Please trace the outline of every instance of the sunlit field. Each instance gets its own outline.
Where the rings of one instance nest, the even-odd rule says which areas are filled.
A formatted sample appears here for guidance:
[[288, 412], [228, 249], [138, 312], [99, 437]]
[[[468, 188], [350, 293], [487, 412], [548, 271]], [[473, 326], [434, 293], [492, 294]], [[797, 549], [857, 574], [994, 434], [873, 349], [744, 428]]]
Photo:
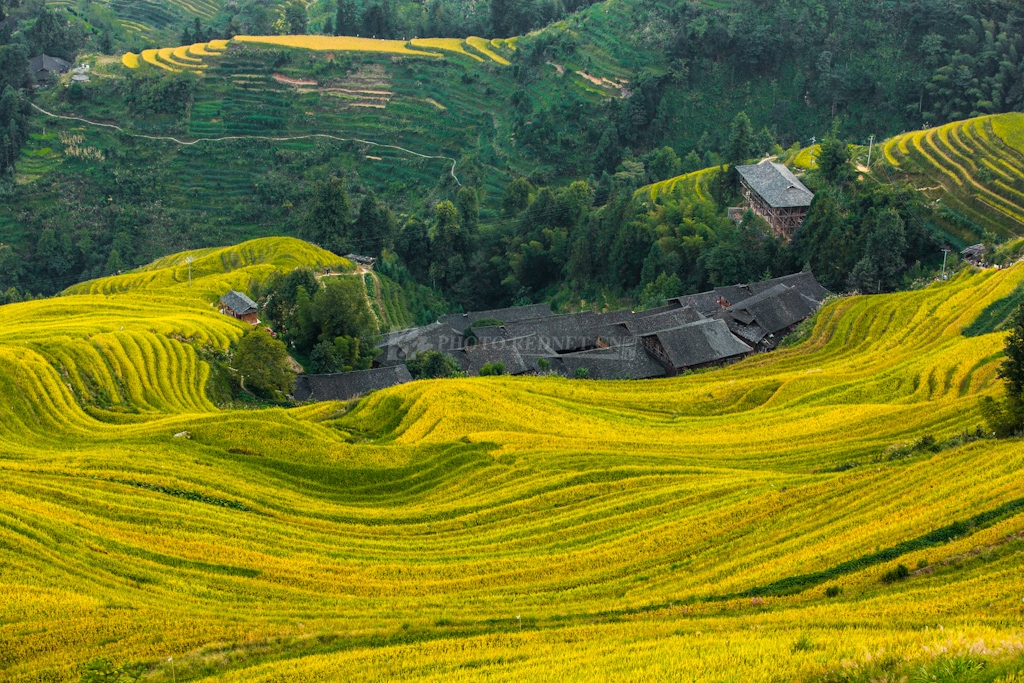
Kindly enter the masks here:
[[419, 381], [372, 394], [357, 403], [223, 411], [205, 393], [209, 354], [228, 349], [247, 327], [213, 308], [217, 295], [300, 265], [352, 267], [298, 240], [272, 239], [169, 257], [130, 274], [85, 283], [57, 298], [3, 306], [0, 333], [0, 679], [15, 681], [77, 681], [79, 665], [97, 656], [148, 663], [152, 681], [553, 680], [839, 681], [898, 680], [921, 667], [984, 666], [985, 680], [1011, 681], [1023, 647], [1024, 450], [1019, 441], [984, 438], [978, 398], [997, 392], [1002, 333], [965, 337], [960, 331], [1022, 284], [1024, 268], [964, 272], [951, 282], [900, 294], [837, 299], [823, 308], [805, 342], [731, 366], [672, 379], [615, 383], [534, 376]]

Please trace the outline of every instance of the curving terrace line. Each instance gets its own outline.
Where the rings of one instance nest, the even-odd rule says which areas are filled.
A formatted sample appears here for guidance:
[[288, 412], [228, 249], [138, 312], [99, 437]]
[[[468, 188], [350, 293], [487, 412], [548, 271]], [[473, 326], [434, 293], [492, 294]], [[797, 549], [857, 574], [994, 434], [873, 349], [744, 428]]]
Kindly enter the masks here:
[[343, 142], [353, 142], [397, 150], [423, 159], [441, 159], [453, 162], [449, 171], [451, 176], [461, 188], [461, 184], [455, 172], [457, 160], [451, 157], [439, 155], [427, 155], [395, 145], [356, 138], [347, 138], [321, 133], [281, 137], [254, 135], [225, 136], [214, 138], [201, 138], [191, 141], [181, 140], [172, 136], [155, 136], [129, 132], [114, 124], [101, 123], [92, 121], [81, 117], [60, 115], [48, 111], [31, 102], [32, 107], [49, 117], [80, 122], [95, 126], [113, 129], [131, 137], [153, 140], [161, 140], [170, 141], [183, 146], [192, 146], [202, 142], [217, 142], [235, 140], [255, 139], [282, 142], [315, 138], [325, 138]]

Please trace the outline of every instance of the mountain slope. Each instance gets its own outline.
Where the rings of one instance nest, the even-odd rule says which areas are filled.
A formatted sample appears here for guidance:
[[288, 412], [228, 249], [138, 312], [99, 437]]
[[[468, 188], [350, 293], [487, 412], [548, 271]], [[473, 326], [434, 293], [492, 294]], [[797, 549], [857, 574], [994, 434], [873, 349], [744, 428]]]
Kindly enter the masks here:
[[[493, 678], [633, 679], [641, 668], [653, 679], [672, 679], [682, 670], [701, 680], [813, 680], [840, 666], [867, 679], [933, 661], [942, 650], [987, 659], [993, 676], [1020, 643], [1021, 450], [1017, 441], [975, 440], [978, 396], [994, 392], [1002, 334], [965, 337], [960, 332], [1022, 283], [1024, 268], [964, 273], [951, 282], [901, 294], [840, 299], [822, 310], [811, 338], [798, 346], [712, 372], [652, 382], [593, 382], [546, 378], [482, 378], [417, 382], [373, 394], [354, 406], [322, 404], [288, 410], [216, 411], [204, 397], [191, 339], [221, 347], [241, 332], [241, 324], [213, 312], [205, 296], [188, 296], [178, 256], [162, 264], [174, 276], [140, 284], [148, 270], [86, 288], [95, 292], [7, 306], [0, 330], [0, 471], [0, 638], [8, 647], [0, 665], [5, 680], [71, 679], [75, 666], [97, 655], [149, 662], [155, 680], [334, 680], [372, 676], [423, 680]], [[98, 421], [82, 408], [68, 360], [89, 355], [112, 369], [111, 382], [139, 383], [140, 408], [118, 425]], [[271, 255], [208, 274], [209, 282], [239, 281], [280, 258]], [[39, 345], [53, 333], [43, 314], [62, 316], [82, 332]], [[899, 564], [919, 569], [903, 580], [880, 581]], [[214, 264], [221, 256], [207, 252], [195, 261]], [[286, 246], [258, 251], [286, 258]], [[843, 588], [838, 597], [824, 597], [828, 585]]]
[[[928, 196], [945, 205], [945, 228], [966, 242], [974, 243], [982, 238], [982, 231], [986, 230], [1002, 237], [1024, 235], [1024, 149], [1019, 132], [1024, 128], [1024, 114], [1009, 113], [960, 121], [895, 137], [885, 142], [879, 156], [896, 168], [895, 177], [910, 182]], [[874, 172], [883, 182], [891, 178], [885, 168]]]

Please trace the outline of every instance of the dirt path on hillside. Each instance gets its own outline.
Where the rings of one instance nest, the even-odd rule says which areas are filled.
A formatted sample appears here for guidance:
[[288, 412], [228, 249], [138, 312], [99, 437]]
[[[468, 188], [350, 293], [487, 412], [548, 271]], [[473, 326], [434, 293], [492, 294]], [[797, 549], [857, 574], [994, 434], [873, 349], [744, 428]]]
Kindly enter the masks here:
[[170, 136], [156, 136], [130, 132], [117, 125], [92, 121], [81, 117], [56, 114], [43, 109], [34, 103], [29, 102], [30, 106], [48, 117], [64, 120], [76, 121], [98, 127], [112, 129], [130, 137], [150, 140], [169, 141], [184, 146], [193, 146], [203, 142], [215, 142], [253, 139], [280, 142], [317, 138], [325, 138], [343, 142], [352, 142], [379, 147], [395, 149], [420, 158], [429, 159], [440, 159], [452, 162], [449, 173], [458, 186], [463, 186], [455, 173], [457, 162], [455, 158], [438, 155], [427, 155], [396, 145], [365, 140], [357, 138], [347, 138], [324, 133], [315, 133], [303, 135], [278, 137], [272, 136], [248, 135], [224, 136], [213, 138], [198, 138], [191, 141], [183, 140]]

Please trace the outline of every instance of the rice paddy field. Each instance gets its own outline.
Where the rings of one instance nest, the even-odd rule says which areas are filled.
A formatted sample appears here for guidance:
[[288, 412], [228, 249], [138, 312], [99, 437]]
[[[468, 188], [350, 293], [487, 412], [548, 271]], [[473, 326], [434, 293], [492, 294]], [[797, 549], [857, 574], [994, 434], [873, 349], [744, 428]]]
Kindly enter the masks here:
[[695, 197], [703, 201], [712, 201], [708, 183], [725, 167], [710, 167], [671, 178], [639, 188], [635, 193], [635, 197], [639, 198], [648, 199], [653, 202], [661, 195], [673, 195]]
[[905, 180], [944, 206], [944, 230], [967, 245], [980, 241], [984, 230], [1004, 238], [1024, 234], [1024, 174], [1021, 170], [1024, 152], [1024, 114], [1009, 113], [959, 121], [934, 128], [916, 131], [892, 138], [883, 144], [877, 159], [886, 162], [890, 169], [873, 164], [874, 175], [882, 181]]
[[1017, 681], [1024, 662], [1024, 503], [1021, 441], [980, 438], [979, 398], [996, 392], [1003, 333], [962, 334], [1020, 290], [1024, 268], [963, 272], [950, 282], [894, 295], [841, 298], [826, 305], [803, 343], [714, 371], [655, 381], [607, 382], [538, 377], [419, 381], [377, 392], [357, 402], [241, 410], [219, 409], [205, 392], [208, 354], [229, 348], [246, 327], [211, 306], [218, 293], [302, 264], [329, 265], [338, 258], [295, 240], [277, 238], [193, 253], [191, 288], [184, 253], [121, 276], [84, 283], [56, 298], [3, 306], [0, 329], [0, 679], [14, 681], [75, 681], [81, 664], [97, 656], [146, 663], [150, 681], [525, 680], [865, 681], [966, 672], [975, 677], [911, 679]]

